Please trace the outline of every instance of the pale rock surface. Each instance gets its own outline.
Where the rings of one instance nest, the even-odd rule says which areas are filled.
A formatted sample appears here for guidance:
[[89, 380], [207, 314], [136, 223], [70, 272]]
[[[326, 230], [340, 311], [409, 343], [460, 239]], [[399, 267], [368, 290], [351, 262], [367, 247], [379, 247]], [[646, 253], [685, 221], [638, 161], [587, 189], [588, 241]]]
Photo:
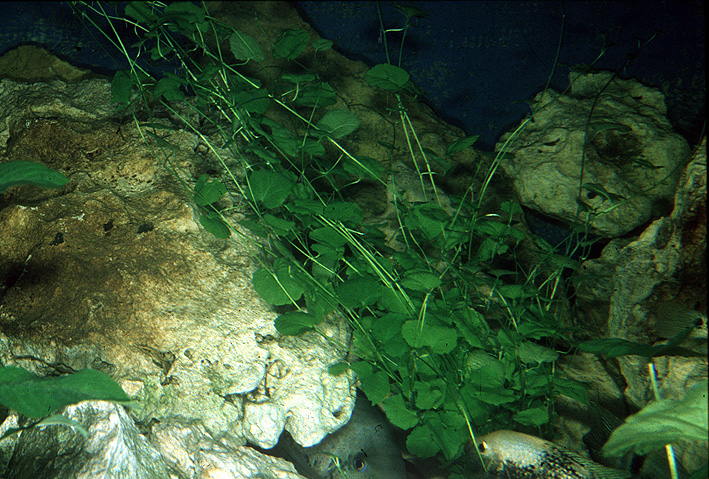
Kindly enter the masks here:
[[[612, 74], [606, 71], [594, 74], [570, 74], [571, 91], [567, 94], [560, 94], [552, 90], [538, 94], [530, 104], [535, 114], [515, 138], [511, 132], [503, 135], [495, 148], [499, 151], [504, 146], [508, 154], [503, 155], [501, 165], [513, 183], [521, 204], [567, 223], [581, 222], [586, 216], [577, 217], [580, 176], [583, 164], [583, 184], [598, 184], [611, 195], [618, 195], [629, 200], [609, 199], [600, 194], [584, 190], [580, 199], [599, 214], [591, 220], [592, 234], [612, 238], [621, 236], [654, 219], [673, 195], [682, 164], [689, 156], [690, 150], [686, 140], [672, 131], [662, 93], [632, 80], [615, 79], [604, 89]], [[598, 100], [594, 103], [597, 95], [603, 88]]]
[[[95, 78], [70, 85], [60, 82], [27, 85], [4, 80], [0, 81], [0, 154], [4, 161], [19, 159], [39, 161], [66, 174], [71, 181], [62, 189], [50, 190], [26, 186], [11, 187], [3, 196], [0, 208], [0, 274], [4, 279], [0, 309], [0, 362], [22, 367], [40, 375], [91, 368], [106, 372], [119, 382], [136, 402], [130, 415], [141, 424], [174, 418], [202, 425], [210, 436], [236, 447], [252, 442], [267, 449], [275, 444], [284, 428], [301, 444], [312, 445], [345, 423], [355, 403], [352, 374], [329, 376], [326, 368], [344, 357], [345, 352], [313, 333], [297, 338], [281, 338], [272, 323], [276, 315], [251, 287], [251, 275], [259, 265], [248, 232], [219, 241], [199, 227], [192, 200], [163, 167], [132, 124], [120, 124], [110, 105], [110, 83]], [[197, 152], [198, 138], [179, 130], [162, 138], [176, 146], [173, 161], [195, 178], [214, 165], [206, 155]], [[323, 322], [321, 329], [339, 344], [348, 345], [350, 332], [343, 318], [332, 317]]]

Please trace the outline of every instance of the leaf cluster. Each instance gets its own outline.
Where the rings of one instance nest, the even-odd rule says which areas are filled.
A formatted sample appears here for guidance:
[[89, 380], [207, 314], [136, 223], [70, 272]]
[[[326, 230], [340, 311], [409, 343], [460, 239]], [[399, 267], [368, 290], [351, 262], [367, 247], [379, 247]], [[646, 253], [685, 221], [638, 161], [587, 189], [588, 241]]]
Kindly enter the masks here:
[[[344, 315], [352, 327], [351, 361], [331, 365], [332, 375], [352, 369], [369, 400], [382, 404], [390, 422], [409, 432], [407, 446], [412, 454], [454, 461], [475, 433], [504, 428], [543, 433], [554, 416], [554, 399], [560, 394], [586, 401], [586, 385], [559, 375], [555, 362], [571, 348], [573, 331], [558, 320], [568, 271], [576, 268], [578, 263], [520, 227], [522, 208], [514, 202], [505, 202], [495, 214], [483, 214], [479, 205], [514, 133], [503, 147], [476, 192], [472, 184], [464, 197], [450, 197], [450, 205], [441, 201], [435, 181], [437, 172], [451, 167], [456, 154], [473, 145], [477, 137], [463, 137], [450, 144], [441, 159], [422, 147], [401, 98], [419, 93], [407, 70], [389, 63], [374, 66], [365, 77], [369, 86], [390, 95], [422, 186], [430, 185], [433, 196], [424, 202], [407, 202], [387, 180], [386, 159], [357, 156], [342, 146], [341, 141], [359, 128], [359, 117], [348, 108], [335, 108], [337, 91], [302, 63], [304, 57], [317, 64], [319, 52], [332, 46], [328, 41], [312, 41], [305, 29], [288, 29], [275, 39], [264, 41], [215, 20], [205, 8], [189, 3], [130, 2], [125, 17], [142, 39], [130, 48], [115, 37], [114, 42], [132, 63], [113, 78], [112, 100], [126, 111], [140, 102], [153, 112], [155, 101], [181, 123], [181, 127], [198, 135], [217, 157], [221, 173], [194, 178], [170, 162], [172, 146], [160, 137], [158, 122], [141, 125], [147, 139], [159, 148], [166, 165], [193, 195], [203, 228], [222, 240], [239, 231], [229, 206], [245, 200], [250, 212], [237, 222], [259, 239], [261, 267], [252, 275], [254, 289], [280, 312], [275, 324], [282, 335], [298, 335], [313, 331], [322, 334], [321, 323], [332, 314]], [[395, 232], [371, 220], [342, 186], [367, 182], [384, 185], [395, 198]], [[143, 58], [176, 60], [180, 68], [156, 79], [141, 62]], [[523, 267], [517, 252], [523, 241], [537, 245], [538, 263], [531, 268]], [[269, 68], [272, 58], [292, 62], [287, 70]], [[611, 196], [600, 185], [584, 184], [587, 190]], [[402, 9], [407, 21], [422, 16], [422, 12]], [[380, 144], [392, 145], [395, 138], [377, 138]], [[245, 72], [261, 71], [256, 79]]]
[[[314, 55], [330, 45], [312, 41], [303, 29], [289, 29], [268, 45], [210, 17], [203, 8], [183, 3], [130, 3], [124, 15], [143, 34], [135, 47], [142, 53], [113, 78], [113, 100], [122, 109], [151, 98], [184, 121], [184, 126], [231, 156], [218, 158], [226, 175], [215, 177], [204, 175], [195, 180], [182, 173], [183, 184], [190, 189], [201, 213], [200, 224], [218, 238], [227, 238], [236, 230], [221, 200], [235, 194], [251, 205], [250, 215], [239, 223], [262, 240], [262, 266], [253, 275], [253, 287], [265, 300], [281, 310], [275, 326], [285, 336], [320, 330], [318, 325], [332, 313], [343, 314], [353, 327], [352, 354], [358, 360], [332, 366], [333, 374], [349, 367], [356, 373], [363, 391], [373, 403], [382, 403], [391, 423], [411, 432], [407, 443], [411, 452], [426, 458], [440, 453], [447, 461], [457, 458], [474, 429], [523, 428], [538, 430], [552, 419], [554, 398], [561, 393], [582, 399], [586, 391], [582, 384], [557, 376], [554, 365], [561, 353], [552, 346], [568, 334], [553, 314], [557, 299], [534, 276], [521, 270], [515, 259], [517, 245], [529, 235], [519, 227], [521, 208], [516, 203], [506, 203], [498, 214], [481, 216], [472, 195], [452, 199], [448, 208], [436, 196], [427, 202], [410, 203], [397, 195], [395, 238], [381, 225], [368, 221], [360, 207], [343, 193], [341, 185], [369, 181], [387, 185], [383, 159], [361, 158], [347, 151], [337, 142], [359, 128], [359, 118], [350, 110], [332, 108], [336, 101], [335, 89], [297, 61], [304, 54]], [[400, 97], [417, 93], [408, 73], [398, 66], [384, 64], [373, 67], [365, 77], [370, 86], [387, 92], [395, 99], [403, 125], [412, 125]], [[411, 151], [411, 158], [424, 157], [419, 179], [436, 190], [431, 161], [450, 166], [453, 155], [473, 145], [477, 137], [464, 137], [449, 145], [445, 158], [435, 158], [426, 150]], [[288, 59], [296, 66], [265, 83], [242, 73], [241, 65], [256, 64], [265, 72], [267, 58]], [[156, 79], [138, 61], [144, 56], [177, 59], [181, 70]], [[296, 123], [283, 124], [274, 120], [273, 109], [288, 112]], [[170, 148], [154, 129], [146, 134], [168, 153]], [[405, 128], [408, 145], [420, 145], [414, 128]], [[173, 105], [178, 102], [191, 106], [196, 122]], [[233, 159], [241, 163], [241, 172], [234, 170]], [[393, 139], [380, 138], [384, 145]]]

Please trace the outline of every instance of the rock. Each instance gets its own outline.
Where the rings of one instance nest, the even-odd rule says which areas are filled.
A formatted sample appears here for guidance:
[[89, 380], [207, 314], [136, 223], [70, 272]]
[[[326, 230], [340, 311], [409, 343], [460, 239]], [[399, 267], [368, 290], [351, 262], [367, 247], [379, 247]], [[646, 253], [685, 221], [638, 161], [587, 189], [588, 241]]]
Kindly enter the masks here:
[[[282, 338], [273, 327], [274, 313], [253, 290], [250, 278], [258, 263], [247, 232], [219, 241], [199, 227], [196, 208], [183, 187], [160, 164], [133, 125], [121, 124], [110, 106], [110, 83], [95, 78], [70, 85], [60, 82], [26, 85], [3, 80], [0, 84], [0, 148], [3, 158], [39, 161], [66, 174], [71, 181], [61, 189], [46, 190], [31, 186], [14, 186], [5, 193], [0, 204], [0, 273], [2, 281], [0, 312], [0, 356], [4, 365], [17, 365], [40, 375], [92, 368], [111, 374], [136, 402], [130, 414], [140, 424], [177, 418], [203, 426], [208, 435], [235, 448], [248, 441], [265, 448], [274, 445], [285, 427], [301, 444], [311, 445], [346, 422], [355, 402], [352, 375], [330, 376], [326, 367], [344, 357], [345, 352], [314, 333], [297, 338]], [[190, 182], [212, 164], [210, 158], [197, 152], [197, 137], [185, 131], [167, 134], [163, 139], [175, 145], [173, 164], [187, 172]], [[341, 344], [348, 344], [350, 331], [343, 318], [330, 318], [322, 324], [323, 331]]]
[[[583, 262], [581, 271], [589, 274], [589, 279], [578, 286], [577, 307], [583, 318], [594, 318], [595, 337], [612, 337], [645, 344], [660, 343], [663, 339], [656, 334], [653, 327], [657, 304], [673, 301], [705, 314], [707, 310], [706, 230], [707, 218], [706, 202], [707, 195], [706, 138], [696, 149], [691, 160], [682, 173], [671, 213], [653, 222], [634, 240], [612, 240], [604, 250], [600, 258]], [[668, 355], [654, 358], [652, 362], [657, 372], [660, 397], [664, 399], [679, 399], [693, 385], [707, 378], [707, 357], [685, 357]], [[649, 359], [636, 356], [623, 356], [616, 359], [606, 360], [606, 369], [617, 370], [626, 403], [634, 410], [640, 409], [653, 399], [648, 370]], [[681, 463], [690, 473], [707, 461], [706, 444], [683, 444], [675, 447]], [[647, 462], [648, 477], [666, 477], [666, 459], [663, 451], [651, 455]], [[690, 338], [685, 346], [691, 349], [706, 348], [706, 338], [695, 340]], [[602, 317], [608, 318], [604, 329], [600, 323]]]
[[595, 213], [590, 222], [593, 234], [609, 238], [622, 236], [663, 214], [674, 193], [681, 166], [689, 157], [690, 151], [687, 142], [673, 131], [667, 118], [663, 95], [657, 90], [642, 85], [635, 81], [616, 78], [604, 89], [612, 74], [607, 71], [593, 74], [570, 74], [571, 91], [568, 95], [550, 91], [538, 94], [532, 102], [533, 117], [515, 138], [513, 133], [504, 134], [495, 148], [499, 151], [507, 141], [508, 155], [503, 156], [501, 166], [512, 180], [520, 202], [527, 207], [567, 223], [581, 223], [587, 215], [577, 213], [580, 183], [598, 185], [602, 190], [591, 191], [584, 189], [580, 199]]
[[21, 434], [7, 472], [3, 477], [15, 479], [44, 477], [82, 479], [93, 479], [97, 477], [136, 479], [166, 479], [176, 477], [220, 477], [226, 479], [253, 479], [257, 478], [302, 479], [293, 466], [283, 459], [260, 454], [250, 447], [229, 445], [215, 440], [204, 428], [196, 423], [184, 424], [174, 419], [157, 423], [151, 428], [150, 441], [137, 429], [133, 420], [121, 406], [103, 401], [86, 401], [66, 408], [61, 415], [82, 425], [88, 425], [88, 437], [84, 438], [74, 428], [63, 425], [56, 425], [31, 428]]
[[91, 479], [99, 477], [134, 479], [167, 479], [171, 477], [166, 464], [159, 453], [137, 429], [134, 422], [119, 405], [102, 401], [87, 401], [75, 406], [67, 406], [64, 416], [86, 427], [89, 434], [85, 439], [75, 428], [59, 425], [35, 427], [22, 432], [4, 478], [8, 479], [54, 478]]
[[7, 78], [17, 81], [45, 81], [58, 79], [68, 82], [77, 81], [86, 78], [91, 74], [89, 70], [78, 68], [52, 55], [44, 49], [33, 45], [22, 45], [4, 54], [0, 59], [0, 78]]

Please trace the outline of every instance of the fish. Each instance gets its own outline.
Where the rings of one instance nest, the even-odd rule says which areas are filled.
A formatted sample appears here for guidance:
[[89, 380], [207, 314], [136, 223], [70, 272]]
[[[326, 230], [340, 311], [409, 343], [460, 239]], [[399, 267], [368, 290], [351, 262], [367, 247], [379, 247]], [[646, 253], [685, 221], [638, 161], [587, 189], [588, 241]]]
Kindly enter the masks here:
[[556, 444], [531, 435], [508, 430], [498, 430], [476, 439], [476, 451], [472, 449], [472, 440], [468, 447], [468, 453], [475, 461], [479, 461], [477, 452], [479, 452], [488, 472], [498, 477], [513, 479], [626, 479], [632, 476], [629, 472], [600, 465], [581, 455]]
[[[686, 332], [689, 339], [707, 339], [707, 316], [680, 303], [672, 301], [665, 301], [656, 304], [656, 311], [655, 332], [661, 337], [669, 339], [675, 337]], [[686, 331], [691, 328], [691, 332]]]
[[604, 455], [602, 447], [608, 440], [615, 429], [624, 423], [624, 421], [604, 407], [597, 403], [590, 401], [586, 412], [587, 416], [587, 422], [590, 427], [589, 431], [584, 435], [582, 439], [588, 449], [590, 455], [593, 460], [604, 465], [621, 469], [626, 469], [632, 472], [637, 468], [638, 464], [642, 462], [643, 458], [630, 454], [620, 457], [608, 457]]
[[309, 479], [407, 479], [404, 459], [395, 439], [393, 427], [388, 423], [382, 412], [363, 397], [358, 397], [351, 417], [346, 425], [326, 437], [318, 444], [305, 448], [296, 443], [287, 433], [283, 434], [276, 448], [276, 453], [293, 463], [299, 473]]

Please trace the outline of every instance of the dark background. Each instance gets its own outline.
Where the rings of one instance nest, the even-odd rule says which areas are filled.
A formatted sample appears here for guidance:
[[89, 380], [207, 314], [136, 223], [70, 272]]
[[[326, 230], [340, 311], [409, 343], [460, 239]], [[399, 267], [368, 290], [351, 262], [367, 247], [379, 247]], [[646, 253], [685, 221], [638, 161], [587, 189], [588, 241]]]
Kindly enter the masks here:
[[[590, 64], [605, 50], [595, 67], [619, 72], [620, 78], [634, 78], [663, 90], [667, 95], [670, 118], [678, 131], [693, 143], [698, 140], [705, 116], [705, 23], [703, 1], [675, 1], [633, 2], [593, 1], [470, 1], [427, 1], [401, 2], [427, 12], [427, 18], [414, 19], [405, 39], [401, 66], [409, 71], [417, 85], [425, 91], [426, 100], [441, 117], [465, 130], [468, 135], [480, 135], [478, 146], [490, 150], [503, 132], [517, 125], [529, 110], [524, 102], [543, 89], [553, 69], [563, 22], [564, 32], [557, 66], [551, 84], [557, 91], [566, 88], [570, 65]], [[109, 75], [116, 71], [116, 64], [100, 45], [101, 38], [91, 36], [64, 2], [2, 2], [1, 6], [0, 55], [22, 44], [35, 44], [76, 65]], [[335, 41], [335, 48], [349, 57], [362, 60], [371, 65], [386, 61], [376, 2], [346, 1], [292, 2], [322, 37]], [[378, 2], [385, 28], [402, 28], [405, 23], [405, 16], [394, 7], [395, 2]], [[387, 35], [392, 63], [398, 64], [401, 33], [393, 32]], [[99, 2], [107, 8], [115, 9], [126, 3]], [[638, 46], [654, 35], [654, 39], [638, 53]], [[628, 64], [628, 56], [636, 54], [635, 58]]]
[[[605, 53], [594, 66], [599, 69], [618, 71], [621, 78], [636, 78], [646, 84], [660, 88], [666, 93], [674, 126], [692, 142], [697, 142], [704, 119], [705, 93], [705, 22], [703, 1], [571, 1], [567, 2], [551, 1], [416, 1], [412, 2], [379, 2], [385, 28], [403, 28], [406, 17], [393, 5], [401, 3], [427, 12], [427, 17], [413, 20], [405, 40], [401, 66], [411, 73], [414, 81], [425, 90], [428, 101], [440, 116], [471, 134], [481, 135], [479, 145], [489, 149], [504, 131], [517, 125], [529, 110], [524, 102], [543, 89], [553, 69], [563, 22], [564, 31], [557, 67], [550, 86], [560, 91], [568, 85], [569, 66], [583, 63], [591, 64], [605, 49]], [[385, 62], [384, 46], [380, 41], [380, 25], [376, 2], [348, 1], [296, 2], [296, 7], [321, 36], [334, 41], [336, 48], [350, 58], [360, 59], [371, 65]], [[388, 33], [391, 62], [397, 65], [402, 33]], [[628, 65], [628, 56], [638, 54], [638, 46], [657, 35]]]

